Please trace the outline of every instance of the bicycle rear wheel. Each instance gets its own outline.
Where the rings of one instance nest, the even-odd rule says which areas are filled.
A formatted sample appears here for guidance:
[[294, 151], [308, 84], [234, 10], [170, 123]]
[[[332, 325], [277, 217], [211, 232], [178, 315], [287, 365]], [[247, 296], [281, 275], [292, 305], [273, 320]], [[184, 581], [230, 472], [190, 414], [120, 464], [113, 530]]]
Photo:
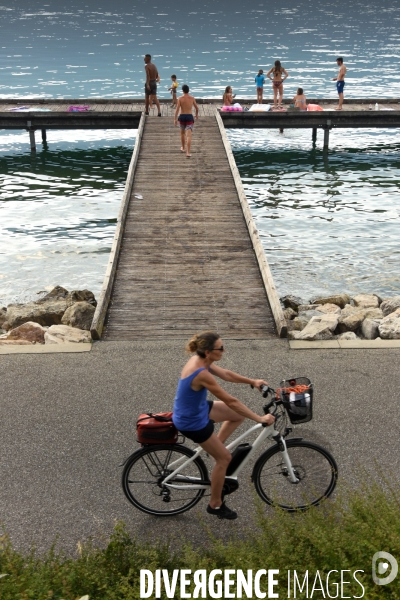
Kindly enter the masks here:
[[[132, 454], [126, 461], [122, 476], [122, 485], [125, 496], [134, 506], [146, 513], [159, 516], [168, 516], [182, 513], [190, 509], [199, 502], [206, 489], [174, 488], [163, 485], [163, 480], [181, 464], [194, 455], [193, 450], [181, 445], [152, 445], [143, 447]], [[187, 465], [168, 483], [181, 486], [190, 485], [190, 483], [209, 483], [208, 471], [202, 459], [198, 457]]]
[[317, 505], [332, 494], [337, 482], [337, 465], [335, 460], [329, 452], [315, 443], [301, 440], [292, 440], [288, 439], [286, 445], [292, 465], [299, 483], [292, 483], [289, 478], [287, 468], [278, 445], [275, 445], [266, 451], [258, 460], [254, 468], [252, 477], [257, 493], [267, 504], [278, 506], [290, 512], [307, 509]]

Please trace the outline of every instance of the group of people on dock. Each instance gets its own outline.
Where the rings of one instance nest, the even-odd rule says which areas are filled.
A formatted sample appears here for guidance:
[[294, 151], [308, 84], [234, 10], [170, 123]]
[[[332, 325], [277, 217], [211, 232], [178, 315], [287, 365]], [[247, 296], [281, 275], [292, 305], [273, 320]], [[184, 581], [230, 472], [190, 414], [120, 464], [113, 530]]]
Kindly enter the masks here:
[[[274, 102], [273, 109], [283, 109], [283, 96], [284, 88], [283, 84], [289, 75], [286, 69], [282, 66], [280, 61], [276, 60], [273, 67], [264, 75], [263, 69], [260, 69], [255, 77], [257, 104], [262, 104], [263, 100], [264, 84], [267, 78], [271, 80], [272, 84]], [[338, 105], [334, 110], [342, 110], [344, 98], [344, 93], [345, 77], [347, 70], [342, 57], [338, 57], [336, 60], [339, 70], [337, 77], [333, 78], [336, 84], [339, 100]], [[296, 94], [293, 99], [293, 107], [302, 110], [307, 110], [307, 103], [303, 88], [299, 87]], [[227, 86], [223, 95], [223, 106], [233, 106], [235, 95], [231, 86]]]
[[[189, 86], [185, 84], [181, 88], [183, 93], [182, 97], [177, 98], [177, 90], [179, 86], [176, 75], [174, 73], [171, 77], [172, 84], [169, 90], [172, 96], [172, 102], [171, 107], [175, 107], [174, 123], [175, 127], [179, 123], [181, 138], [181, 152], [186, 152], [186, 157], [191, 158], [191, 146], [194, 121], [198, 119], [198, 106], [194, 97], [189, 94]], [[278, 59], [265, 75], [262, 68], [255, 77], [257, 104], [263, 104], [264, 83], [267, 77], [272, 83], [274, 102], [273, 109], [282, 111], [283, 105], [284, 82], [290, 75]], [[158, 110], [158, 116], [161, 117], [161, 110], [157, 95], [157, 83], [161, 82], [156, 65], [151, 62], [151, 54], [146, 54], [144, 58], [146, 75], [145, 90], [145, 114], [149, 115], [150, 106], [154, 104]], [[345, 77], [347, 70], [342, 57], [335, 59], [339, 69], [338, 76], [332, 79], [336, 84], [339, 100], [338, 105], [334, 110], [342, 110], [344, 95]], [[293, 99], [292, 107], [302, 110], [307, 110], [307, 102], [303, 88], [299, 87]], [[227, 86], [223, 95], [223, 106], [233, 106], [235, 95], [231, 86]], [[192, 114], [195, 108], [195, 115]]]

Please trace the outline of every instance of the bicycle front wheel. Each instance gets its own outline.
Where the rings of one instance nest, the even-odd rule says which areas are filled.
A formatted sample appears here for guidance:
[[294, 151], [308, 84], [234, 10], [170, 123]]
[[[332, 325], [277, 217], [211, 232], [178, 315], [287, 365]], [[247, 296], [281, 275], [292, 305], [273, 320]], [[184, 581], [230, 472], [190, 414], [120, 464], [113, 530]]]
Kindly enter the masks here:
[[278, 506], [290, 512], [307, 509], [318, 504], [331, 495], [335, 488], [337, 481], [337, 465], [335, 460], [329, 452], [315, 443], [301, 440], [292, 440], [288, 439], [286, 444], [291, 463], [297, 478], [298, 483], [292, 483], [289, 478], [288, 470], [279, 447], [275, 445], [269, 449], [258, 459], [253, 472], [253, 480], [257, 493], [267, 504]]
[[125, 496], [136, 507], [146, 513], [159, 516], [168, 516], [182, 513], [190, 509], [199, 502], [206, 489], [190, 489], [190, 484], [209, 483], [208, 471], [202, 459], [198, 457], [187, 465], [172, 479], [168, 483], [179, 487], [173, 488], [163, 484], [164, 479], [194, 454], [193, 450], [181, 445], [154, 445], [143, 447], [132, 454], [128, 459], [125, 464], [122, 476], [122, 485]]

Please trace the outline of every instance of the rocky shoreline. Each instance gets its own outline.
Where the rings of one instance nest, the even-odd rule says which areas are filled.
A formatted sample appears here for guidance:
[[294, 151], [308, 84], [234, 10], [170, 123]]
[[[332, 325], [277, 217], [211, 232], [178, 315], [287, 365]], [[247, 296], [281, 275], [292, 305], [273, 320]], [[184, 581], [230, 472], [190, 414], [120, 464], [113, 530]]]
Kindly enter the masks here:
[[289, 295], [280, 299], [284, 309], [284, 315], [288, 324], [288, 339], [305, 341], [343, 339], [364, 339], [368, 340], [383, 339], [400, 339], [400, 296], [395, 296], [388, 298], [382, 298], [376, 294], [360, 294], [353, 297], [343, 293], [335, 295], [317, 298], [309, 302], [297, 297]]
[[77, 290], [69, 291], [60, 286], [56, 286], [52, 291], [38, 300], [22, 304], [13, 304], [0, 308], [0, 346], [13, 345], [53, 344], [76, 343], [92, 343], [90, 328], [97, 303], [93, 293], [88, 290]]

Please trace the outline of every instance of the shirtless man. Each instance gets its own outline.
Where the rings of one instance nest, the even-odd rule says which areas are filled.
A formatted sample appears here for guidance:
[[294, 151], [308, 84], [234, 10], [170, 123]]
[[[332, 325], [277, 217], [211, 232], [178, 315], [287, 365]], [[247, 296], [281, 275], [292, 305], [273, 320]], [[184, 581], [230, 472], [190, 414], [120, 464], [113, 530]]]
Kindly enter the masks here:
[[[178, 99], [174, 119], [174, 125], [176, 126], [179, 120], [181, 139], [181, 151], [186, 153], [187, 158], [191, 158], [190, 150], [191, 148], [192, 134], [194, 123], [194, 119], [198, 120], [198, 115], [199, 109], [194, 97], [189, 94], [189, 88], [186, 84], [182, 86], [183, 95]], [[194, 118], [192, 111], [193, 107], [195, 108], [196, 114]], [[179, 110], [181, 112], [178, 119]]]
[[344, 99], [344, 88], [345, 82], [344, 80], [347, 70], [346, 66], [343, 63], [343, 57], [337, 57], [336, 61], [339, 68], [338, 76], [332, 80], [337, 82], [336, 85], [339, 97], [338, 105], [334, 110], [342, 110], [343, 103]]
[[157, 84], [160, 80], [160, 78], [156, 66], [151, 61], [151, 54], [146, 54], [144, 58], [146, 75], [145, 92], [145, 114], [149, 116], [149, 108], [154, 102], [158, 109], [158, 116], [161, 117], [161, 111], [159, 102], [157, 98]]

